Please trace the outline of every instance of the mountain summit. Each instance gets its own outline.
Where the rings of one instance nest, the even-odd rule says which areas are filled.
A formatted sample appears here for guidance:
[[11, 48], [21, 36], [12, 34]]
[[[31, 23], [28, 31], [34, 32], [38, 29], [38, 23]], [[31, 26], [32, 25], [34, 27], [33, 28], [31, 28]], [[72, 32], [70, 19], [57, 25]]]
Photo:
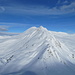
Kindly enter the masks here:
[[67, 46], [54, 36], [54, 33], [51, 31], [49, 31], [45, 28], [41, 26], [39, 28], [35, 27], [32, 27], [23, 33], [19, 34], [20, 35], [13, 36], [10, 38], [1, 43], [0, 44], [0, 75], [74, 75], [75, 73], [75, 53], [67, 47]]

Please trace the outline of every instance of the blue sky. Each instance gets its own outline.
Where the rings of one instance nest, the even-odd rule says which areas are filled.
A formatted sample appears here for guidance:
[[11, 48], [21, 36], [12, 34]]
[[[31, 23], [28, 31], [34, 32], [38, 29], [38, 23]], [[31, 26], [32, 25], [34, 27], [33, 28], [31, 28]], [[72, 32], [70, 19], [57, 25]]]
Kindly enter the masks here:
[[47, 29], [53, 31], [57, 31], [71, 33], [75, 33], [75, 0], [0, 0], [0, 32], [15, 32], [19, 33], [24, 31], [29, 28], [35, 26], [37, 27], [42, 26], [46, 27]]

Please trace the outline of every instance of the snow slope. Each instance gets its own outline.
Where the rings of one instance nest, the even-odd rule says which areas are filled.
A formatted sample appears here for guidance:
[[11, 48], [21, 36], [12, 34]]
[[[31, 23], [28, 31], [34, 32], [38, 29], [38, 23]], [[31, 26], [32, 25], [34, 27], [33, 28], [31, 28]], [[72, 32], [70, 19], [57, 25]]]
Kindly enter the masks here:
[[22, 33], [18, 35], [12, 36], [5, 38], [6, 40], [0, 42], [0, 75], [75, 75], [75, 49], [74, 51], [75, 47], [75, 38], [74, 40], [75, 35], [64, 33], [55, 32], [49, 31], [45, 28], [41, 26], [39, 28], [33, 27], [29, 29], [23, 33]]

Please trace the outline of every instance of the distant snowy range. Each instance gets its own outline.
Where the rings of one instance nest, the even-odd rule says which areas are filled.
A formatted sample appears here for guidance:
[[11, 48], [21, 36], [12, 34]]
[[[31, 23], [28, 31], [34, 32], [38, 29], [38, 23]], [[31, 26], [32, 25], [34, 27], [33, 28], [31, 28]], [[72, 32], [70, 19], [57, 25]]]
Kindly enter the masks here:
[[40, 27], [36, 28], [38, 27], [32, 27], [30, 28], [24, 32], [16, 35], [12, 34], [0, 34], [0, 75], [75, 75], [75, 34], [70, 34], [62, 32], [58, 32], [50, 31], [45, 28], [41, 26]]

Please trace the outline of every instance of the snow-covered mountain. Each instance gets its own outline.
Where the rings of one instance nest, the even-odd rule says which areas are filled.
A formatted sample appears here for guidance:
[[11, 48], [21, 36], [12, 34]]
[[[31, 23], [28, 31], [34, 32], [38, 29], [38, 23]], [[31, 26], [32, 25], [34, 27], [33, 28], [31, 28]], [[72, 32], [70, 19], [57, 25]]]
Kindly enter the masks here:
[[69, 34], [61, 32], [57, 32], [49, 31], [45, 28], [41, 26], [39, 27], [40, 28], [32, 27], [23, 33], [19, 34], [20, 35], [11, 36], [6, 38], [6, 37], [2, 39], [1, 37], [0, 39], [0, 75], [75, 75], [75, 35], [73, 34]]

